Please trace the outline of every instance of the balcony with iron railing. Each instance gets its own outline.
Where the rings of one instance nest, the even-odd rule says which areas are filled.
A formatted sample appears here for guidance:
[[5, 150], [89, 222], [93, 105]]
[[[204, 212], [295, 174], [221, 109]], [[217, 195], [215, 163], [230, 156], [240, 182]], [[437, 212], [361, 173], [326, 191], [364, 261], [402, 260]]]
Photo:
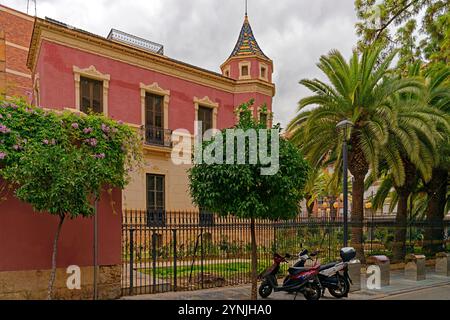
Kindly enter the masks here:
[[172, 146], [172, 140], [171, 138], [172, 134], [172, 130], [160, 128], [160, 127], [145, 126], [144, 130], [145, 134], [145, 138], [144, 142], [146, 145], [155, 146], [159, 146], [169, 148], [173, 147]]

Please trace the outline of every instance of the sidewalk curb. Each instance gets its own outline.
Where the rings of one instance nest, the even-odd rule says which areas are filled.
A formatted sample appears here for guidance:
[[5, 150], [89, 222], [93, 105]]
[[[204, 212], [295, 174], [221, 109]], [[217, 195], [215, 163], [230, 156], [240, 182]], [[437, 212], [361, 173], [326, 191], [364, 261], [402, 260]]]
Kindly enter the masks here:
[[400, 290], [391, 292], [389, 293], [384, 293], [380, 292], [374, 293], [371, 292], [376, 292], [376, 290], [371, 291], [365, 290], [363, 290], [353, 293], [356, 294], [372, 296], [370, 300], [374, 300], [381, 299], [387, 297], [405, 294], [420, 290], [423, 290], [433, 288], [437, 288], [446, 286], [450, 285], [450, 280], [446, 281], [448, 282], [442, 283], [434, 284], [417, 287], [414, 287]]

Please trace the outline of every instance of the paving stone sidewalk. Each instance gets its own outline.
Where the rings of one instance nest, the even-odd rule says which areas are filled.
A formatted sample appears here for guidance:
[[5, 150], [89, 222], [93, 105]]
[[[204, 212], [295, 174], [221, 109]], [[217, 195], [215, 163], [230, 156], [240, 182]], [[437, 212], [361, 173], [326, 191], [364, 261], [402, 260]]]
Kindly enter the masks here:
[[[405, 280], [402, 271], [391, 271], [391, 286], [384, 287], [379, 290], [368, 290], [365, 286], [366, 281], [365, 275], [361, 275], [362, 290], [357, 292], [351, 293], [347, 299], [350, 300], [366, 300], [389, 299], [394, 299], [398, 296], [398, 299], [429, 299], [450, 300], [450, 277], [446, 277], [437, 275], [433, 272], [428, 272], [426, 280], [420, 281]], [[248, 300], [250, 297], [250, 285], [243, 285], [244, 286], [218, 288], [188, 292], [173, 292], [149, 295], [132, 296], [121, 298], [124, 300]], [[293, 300], [295, 295], [280, 292], [272, 294], [268, 300]], [[323, 298], [324, 300], [335, 299], [327, 292]], [[296, 300], [304, 300], [303, 296], [298, 295]]]

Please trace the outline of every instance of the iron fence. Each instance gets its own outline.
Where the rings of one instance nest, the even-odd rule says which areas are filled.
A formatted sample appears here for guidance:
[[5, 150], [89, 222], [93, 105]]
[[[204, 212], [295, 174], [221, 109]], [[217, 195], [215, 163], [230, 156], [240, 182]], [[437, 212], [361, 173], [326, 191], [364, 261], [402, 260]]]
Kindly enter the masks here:
[[170, 130], [158, 127], [149, 126], [145, 126], [145, 143], [149, 145], [152, 145], [164, 147], [172, 147], [172, 143], [171, 139], [172, 131]]
[[[123, 213], [122, 242], [123, 265], [122, 286], [123, 295], [148, 294], [171, 291], [186, 291], [250, 283], [251, 278], [251, 246], [250, 221], [230, 216], [222, 217], [206, 212], [171, 212], [159, 210], [145, 211], [128, 210]], [[289, 253], [294, 256], [303, 248], [320, 250], [321, 263], [338, 259], [343, 240], [342, 218], [306, 218], [300, 217], [287, 221], [258, 220], [256, 224], [256, 234], [258, 249], [258, 272], [271, 265], [273, 253]], [[363, 228], [365, 254], [379, 254], [392, 255], [392, 246], [397, 228], [394, 216], [371, 218], [364, 221], [358, 226]], [[419, 253], [423, 245], [423, 235], [426, 228], [431, 228], [423, 221], [408, 221], [406, 243], [408, 251]], [[356, 225], [349, 222], [349, 232]], [[448, 230], [449, 221], [443, 223]]]

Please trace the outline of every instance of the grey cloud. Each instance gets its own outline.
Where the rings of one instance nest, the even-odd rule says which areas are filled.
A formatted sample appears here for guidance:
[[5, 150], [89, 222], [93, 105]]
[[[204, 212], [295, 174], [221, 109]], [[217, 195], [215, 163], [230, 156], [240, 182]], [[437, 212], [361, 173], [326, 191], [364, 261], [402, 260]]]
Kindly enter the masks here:
[[[40, 17], [48, 16], [94, 33], [106, 36], [112, 27], [164, 44], [166, 54], [173, 58], [218, 72], [220, 64], [224, 62], [233, 49], [243, 22], [244, 10], [244, 0], [111, 0], [38, 0], [37, 12]], [[321, 77], [316, 65], [320, 56], [335, 48], [348, 56], [356, 42], [354, 27], [356, 19], [353, 0], [278, 0], [249, 0], [249, 19], [256, 37], [263, 51], [274, 60], [275, 71], [274, 80], [277, 86], [277, 94], [274, 100], [275, 121], [285, 126], [295, 114], [298, 101], [309, 93], [297, 83], [304, 78]], [[1, 0], [5, 5], [26, 12], [26, 0]]]

